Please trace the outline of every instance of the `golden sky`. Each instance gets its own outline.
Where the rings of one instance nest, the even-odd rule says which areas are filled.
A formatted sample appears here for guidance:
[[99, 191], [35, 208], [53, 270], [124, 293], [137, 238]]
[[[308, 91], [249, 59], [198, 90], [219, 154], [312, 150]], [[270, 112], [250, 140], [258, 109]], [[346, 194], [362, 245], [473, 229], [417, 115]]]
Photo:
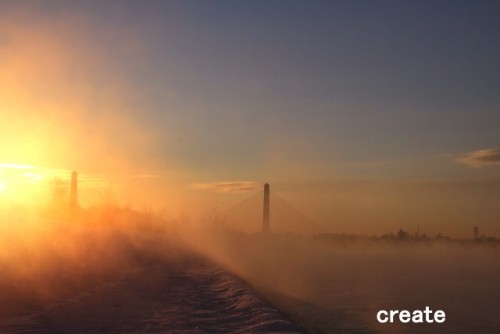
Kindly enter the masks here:
[[314, 219], [335, 232], [380, 234], [405, 229], [413, 232], [418, 224], [423, 232], [468, 236], [476, 223], [487, 234], [500, 236], [500, 150], [498, 85], [500, 72], [496, 9], [485, 3], [470, 10], [465, 4], [446, 11], [431, 4], [399, 5], [389, 9], [376, 5], [336, 4], [308, 5], [215, 3], [212, 7], [202, 2], [139, 5], [128, 1], [118, 4], [88, 3], [68, 4], [44, 1], [0, 4], [0, 200], [21, 201], [37, 181], [67, 177], [76, 169], [84, 180], [99, 180], [99, 187], [112, 187], [123, 205], [162, 208], [174, 216], [204, 217], [217, 208], [221, 210], [249, 196], [270, 181], [272, 189]]

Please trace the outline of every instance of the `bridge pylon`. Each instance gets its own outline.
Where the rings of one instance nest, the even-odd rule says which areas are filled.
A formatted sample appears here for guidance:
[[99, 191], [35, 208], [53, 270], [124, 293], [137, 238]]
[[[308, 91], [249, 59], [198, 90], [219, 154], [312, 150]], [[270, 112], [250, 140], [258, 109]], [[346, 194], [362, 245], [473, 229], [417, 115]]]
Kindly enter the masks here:
[[263, 212], [263, 218], [262, 233], [266, 233], [270, 232], [270, 186], [267, 182], [264, 186], [264, 191]]

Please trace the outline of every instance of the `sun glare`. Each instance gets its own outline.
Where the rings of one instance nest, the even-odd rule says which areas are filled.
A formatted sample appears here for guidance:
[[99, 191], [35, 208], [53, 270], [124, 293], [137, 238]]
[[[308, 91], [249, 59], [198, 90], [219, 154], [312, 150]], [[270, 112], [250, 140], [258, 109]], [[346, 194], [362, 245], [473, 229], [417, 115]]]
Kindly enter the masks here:
[[4, 202], [6, 200], [16, 203], [30, 203], [34, 195], [41, 193], [45, 190], [43, 188], [51, 178], [57, 178], [62, 173], [61, 171], [47, 168], [42, 168], [34, 166], [10, 163], [0, 163], [0, 193]]

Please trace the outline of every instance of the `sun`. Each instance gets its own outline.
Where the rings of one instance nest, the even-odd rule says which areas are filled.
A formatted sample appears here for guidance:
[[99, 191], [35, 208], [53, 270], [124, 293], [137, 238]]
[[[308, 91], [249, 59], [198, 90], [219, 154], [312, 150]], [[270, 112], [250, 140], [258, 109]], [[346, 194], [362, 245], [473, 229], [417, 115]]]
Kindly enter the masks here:
[[13, 163], [4, 163], [0, 162], [0, 199], [1, 203], [13, 203], [27, 205], [43, 201], [48, 193], [51, 179], [67, 179], [70, 174], [69, 170], [50, 168]]

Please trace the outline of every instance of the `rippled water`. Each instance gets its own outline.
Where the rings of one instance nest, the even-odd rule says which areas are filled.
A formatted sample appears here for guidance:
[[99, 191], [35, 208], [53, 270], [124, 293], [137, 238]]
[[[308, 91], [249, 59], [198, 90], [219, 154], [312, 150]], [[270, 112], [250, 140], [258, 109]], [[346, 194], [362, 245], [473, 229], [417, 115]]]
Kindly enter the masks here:
[[[270, 300], [292, 316], [311, 332], [328, 333], [500, 333], [500, 318], [497, 313], [500, 308], [500, 248], [481, 245], [436, 244], [371, 244], [357, 243], [345, 245], [324, 244], [293, 238], [251, 239], [228, 243], [225, 247], [234, 248], [230, 256], [218, 256], [267, 295]], [[378, 324], [375, 314], [380, 310], [423, 310], [427, 305], [433, 310], [443, 310], [446, 314], [446, 321], [442, 324]]]
[[[0, 261], [4, 266], [0, 280], [0, 333], [20, 334], [25, 333], [248, 333], [302, 333], [303, 331], [240, 278], [226, 271], [201, 254], [193, 252], [174, 240], [156, 234], [122, 230], [69, 226], [51, 233], [37, 244], [32, 244], [30, 248], [19, 248], [22, 252]], [[67, 247], [78, 242], [78, 248]], [[55, 238], [61, 234], [65, 238]]]

